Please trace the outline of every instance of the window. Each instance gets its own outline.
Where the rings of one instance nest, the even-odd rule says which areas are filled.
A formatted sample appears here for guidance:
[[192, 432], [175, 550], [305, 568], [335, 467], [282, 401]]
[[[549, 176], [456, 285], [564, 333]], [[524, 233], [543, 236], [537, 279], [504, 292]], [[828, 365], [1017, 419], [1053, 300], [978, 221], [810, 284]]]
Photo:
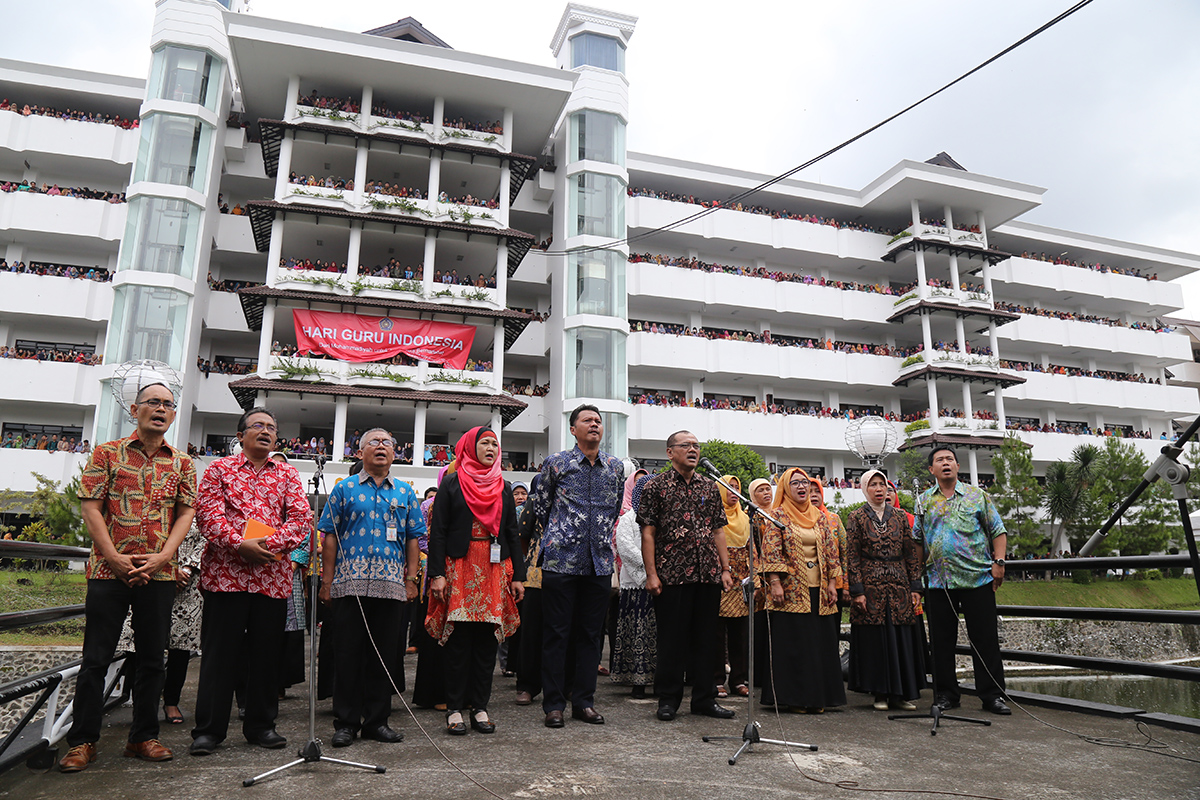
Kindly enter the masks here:
[[625, 124], [617, 115], [591, 110], [583, 110], [571, 115], [571, 144], [569, 151], [571, 161], [591, 160], [625, 166]]
[[168, 45], [154, 54], [151, 79], [156, 98], [201, 105], [215, 112], [219, 91], [220, 61], [204, 51]]
[[568, 284], [571, 288], [568, 299], [567, 315], [590, 314], [626, 318], [625, 256], [617, 252], [605, 250], [569, 253], [568, 262]]
[[148, 181], [185, 186], [203, 192], [210, 153], [212, 129], [200, 121], [191, 118], [164, 114], [153, 114], [141, 125], [141, 140], [134, 172], [134, 181]]
[[623, 73], [625, 66], [625, 47], [623, 43], [612, 37], [589, 33], [583, 33], [571, 39], [572, 53], [572, 68], [591, 66]]
[[623, 182], [615, 177], [591, 173], [582, 173], [576, 176], [576, 190], [570, 194], [570, 216], [575, 222], [571, 235], [594, 235], [612, 238], [619, 238], [625, 236], [625, 206], [626, 188]]
[[134, 360], [147, 359], [161, 361], [178, 370], [182, 369], [183, 348], [190, 303], [188, 295], [173, 289], [129, 284], [115, 288], [113, 319], [109, 331], [118, 333], [110, 335], [105, 362], [117, 364]]
[[179, 275], [191, 279], [194, 274], [195, 248], [198, 237], [201, 209], [187, 201], [152, 197], [136, 197], [130, 202], [125, 237], [121, 250], [119, 268]]
[[567, 352], [572, 360], [568, 365], [565, 397], [570, 398], [587, 398], [621, 400], [627, 400], [625, 336], [617, 331], [586, 328], [578, 328], [567, 331]]

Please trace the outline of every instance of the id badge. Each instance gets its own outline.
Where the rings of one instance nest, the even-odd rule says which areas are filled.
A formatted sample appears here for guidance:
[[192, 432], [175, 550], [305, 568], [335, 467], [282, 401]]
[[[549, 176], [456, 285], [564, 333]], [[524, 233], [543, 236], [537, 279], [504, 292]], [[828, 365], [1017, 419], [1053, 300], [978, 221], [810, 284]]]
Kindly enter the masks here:
[[397, 526], [395, 521], [388, 520], [386, 528], [386, 540], [389, 542], [396, 542], [398, 538], [397, 531]]
[[501, 545], [497, 542], [493, 542], [490, 546], [490, 563], [495, 564], [501, 563]]

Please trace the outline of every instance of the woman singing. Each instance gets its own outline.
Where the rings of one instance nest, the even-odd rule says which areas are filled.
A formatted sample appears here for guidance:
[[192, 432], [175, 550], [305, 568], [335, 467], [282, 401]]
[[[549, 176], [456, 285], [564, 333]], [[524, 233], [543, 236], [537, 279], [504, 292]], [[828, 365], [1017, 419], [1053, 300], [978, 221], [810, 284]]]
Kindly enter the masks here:
[[456, 446], [456, 471], [443, 480], [432, 507], [428, 565], [431, 598], [425, 627], [431, 636], [445, 647], [445, 685], [447, 729], [451, 735], [463, 735], [468, 731], [461, 711], [471, 708], [471, 727], [481, 733], [492, 733], [496, 729], [487, 712], [498, 645], [520, 625], [516, 604], [522, 597], [525, 566], [521, 554], [513, 497], [501, 475], [500, 447], [495, 433], [484, 427], [475, 427], [462, 436]]

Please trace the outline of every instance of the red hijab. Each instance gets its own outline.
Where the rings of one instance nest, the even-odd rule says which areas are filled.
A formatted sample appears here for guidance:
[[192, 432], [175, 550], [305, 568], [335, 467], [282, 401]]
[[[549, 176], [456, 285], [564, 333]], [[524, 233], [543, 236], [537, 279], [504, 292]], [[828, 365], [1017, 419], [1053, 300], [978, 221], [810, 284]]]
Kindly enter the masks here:
[[503, 509], [504, 482], [501, 474], [501, 456], [499, 450], [492, 465], [488, 468], [480, 462], [477, 455], [477, 443], [486, 436], [498, 438], [488, 427], [479, 426], [470, 430], [459, 439], [455, 447], [457, 473], [465, 501], [472, 514], [488, 534], [494, 536], [498, 535]]

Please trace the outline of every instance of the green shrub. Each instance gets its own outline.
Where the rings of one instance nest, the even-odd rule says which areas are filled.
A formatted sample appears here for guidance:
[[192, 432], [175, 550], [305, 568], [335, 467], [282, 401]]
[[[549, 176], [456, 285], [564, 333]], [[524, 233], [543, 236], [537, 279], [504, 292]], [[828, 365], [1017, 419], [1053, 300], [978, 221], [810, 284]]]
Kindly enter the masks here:
[[1071, 582], [1078, 584], [1092, 584], [1095, 580], [1095, 575], [1093, 571], [1089, 569], [1075, 569], [1071, 571]]

